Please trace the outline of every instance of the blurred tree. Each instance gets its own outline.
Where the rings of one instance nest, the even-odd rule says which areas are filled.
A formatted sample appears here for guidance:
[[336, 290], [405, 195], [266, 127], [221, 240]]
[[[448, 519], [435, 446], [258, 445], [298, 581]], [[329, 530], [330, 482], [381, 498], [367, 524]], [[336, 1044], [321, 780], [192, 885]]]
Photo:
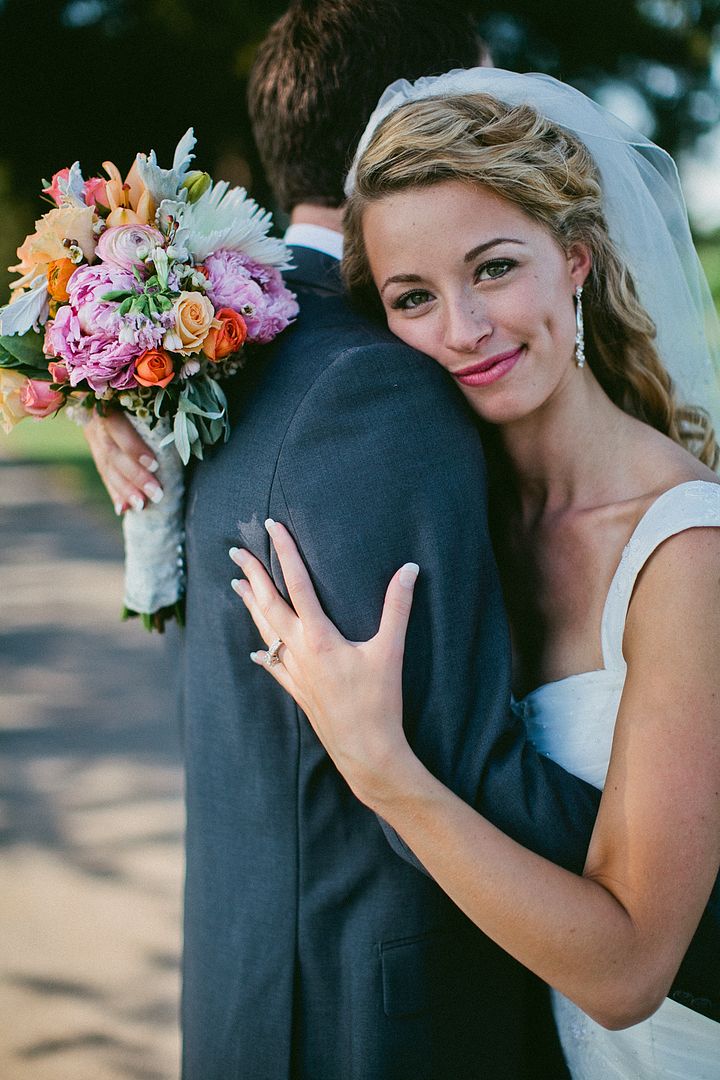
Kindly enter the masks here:
[[[9, 277], [2, 272], [24, 236], [19, 219], [27, 232], [42, 206], [37, 199], [41, 179], [79, 157], [86, 176], [96, 174], [108, 156], [124, 171], [137, 151], [155, 148], [161, 161], [169, 160], [178, 137], [192, 124], [198, 137], [198, 165], [233, 182], [247, 184], [261, 203], [270, 202], [250, 133], [244, 102], [247, 75], [257, 43], [288, 0], [57, 0], [0, 0], [0, 55], [6, 92], [0, 151], [0, 296]], [[582, 4], [575, 0], [461, 0], [478, 12], [480, 29], [491, 45], [497, 64], [521, 70], [543, 70], [567, 80], [612, 104], [612, 93], [622, 90], [624, 105], [634, 102], [646, 132], [675, 152], [720, 118], [720, 104], [711, 79], [713, 38], [720, 24], [720, 0], [612, 0]]]
[[673, 154], [687, 147], [702, 133], [720, 121], [720, 87], [717, 82], [717, 57], [713, 67], [713, 51], [720, 49], [720, 0], [611, 0], [581, 4], [574, 0], [553, 0], [539, 5], [535, 0], [499, 0], [480, 20], [480, 29], [490, 45], [496, 65], [514, 70], [546, 72], [575, 85], [615, 111], [622, 109], [628, 119]]

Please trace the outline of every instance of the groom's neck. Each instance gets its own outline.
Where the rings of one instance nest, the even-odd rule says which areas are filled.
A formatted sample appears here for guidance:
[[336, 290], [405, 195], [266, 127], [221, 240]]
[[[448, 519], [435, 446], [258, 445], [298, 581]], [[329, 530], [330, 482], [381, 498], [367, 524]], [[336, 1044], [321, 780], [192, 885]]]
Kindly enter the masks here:
[[291, 212], [290, 217], [291, 224], [306, 224], [320, 226], [337, 232], [342, 233], [342, 227], [343, 207], [336, 208], [324, 207], [306, 203], [302, 203], [295, 206]]

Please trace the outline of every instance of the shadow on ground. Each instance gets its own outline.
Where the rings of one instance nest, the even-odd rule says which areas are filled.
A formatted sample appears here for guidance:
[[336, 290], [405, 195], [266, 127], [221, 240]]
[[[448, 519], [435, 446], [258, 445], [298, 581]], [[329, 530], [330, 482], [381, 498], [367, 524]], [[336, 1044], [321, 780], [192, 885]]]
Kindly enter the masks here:
[[120, 531], [94, 503], [79, 504], [56, 470], [31, 461], [0, 459], [0, 756], [0, 914], [3, 922], [0, 1055], [2, 1080], [171, 1080], [178, 1075], [177, 1013], [182, 831], [183, 824], [179, 746], [171, 689], [176, 639], [148, 635], [138, 624], [119, 621], [122, 581]]

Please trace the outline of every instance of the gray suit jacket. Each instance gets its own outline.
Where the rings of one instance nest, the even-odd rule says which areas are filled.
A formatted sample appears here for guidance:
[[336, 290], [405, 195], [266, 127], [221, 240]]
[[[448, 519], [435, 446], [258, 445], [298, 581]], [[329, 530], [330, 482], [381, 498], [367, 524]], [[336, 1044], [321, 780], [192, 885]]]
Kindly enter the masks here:
[[538, 982], [471, 925], [417, 865], [402, 843], [353, 797], [292, 700], [247, 658], [260, 639], [229, 584], [235, 569], [226, 552], [239, 542], [261, 558], [284, 588], [262, 524], [268, 515], [288, 525], [301, 547], [325, 609], [347, 637], [360, 640], [375, 633], [387, 581], [400, 564], [412, 559], [422, 566], [409, 631], [404, 680], [405, 724], [414, 749], [435, 774], [521, 843], [579, 873], [600, 795], [530, 749], [509, 710], [509, 646], [499, 584], [488, 537], [482, 448], [472, 416], [439, 368], [351, 309], [341, 293], [336, 261], [299, 247], [291, 280], [302, 305], [297, 324], [254, 358], [237, 383], [232, 437], [198, 466], [189, 487], [187, 518], [188, 598], [182, 662], [188, 814], [183, 1017], [185, 1080], [478, 1080], [483, 1077], [561, 1076]]

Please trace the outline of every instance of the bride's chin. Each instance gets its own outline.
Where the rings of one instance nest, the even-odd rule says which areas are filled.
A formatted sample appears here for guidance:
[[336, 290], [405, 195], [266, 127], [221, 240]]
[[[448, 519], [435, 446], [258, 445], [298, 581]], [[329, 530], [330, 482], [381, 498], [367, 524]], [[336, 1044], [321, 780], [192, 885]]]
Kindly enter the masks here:
[[534, 407], [519, 401], [508, 395], [491, 400], [489, 395], [483, 396], [477, 389], [469, 388], [464, 391], [464, 395], [473, 411], [484, 421], [495, 426], [503, 426], [523, 419], [534, 411]]

